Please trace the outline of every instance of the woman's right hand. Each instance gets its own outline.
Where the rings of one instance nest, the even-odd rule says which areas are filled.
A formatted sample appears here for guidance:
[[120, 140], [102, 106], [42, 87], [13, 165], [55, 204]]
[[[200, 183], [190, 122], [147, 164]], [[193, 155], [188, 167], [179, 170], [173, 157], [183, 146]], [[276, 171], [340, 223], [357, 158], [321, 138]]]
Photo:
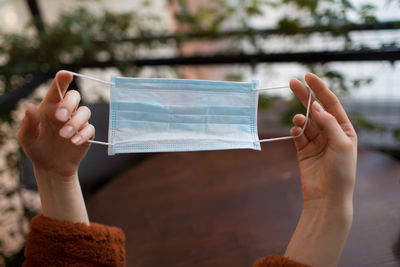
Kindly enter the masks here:
[[[312, 117], [307, 124], [303, 135], [294, 139], [297, 151], [300, 170], [303, 193], [304, 207], [307, 208], [323, 207], [329, 205], [338, 206], [339, 203], [344, 205], [352, 201], [356, 172], [357, 148], [357, 136], [353, 127], [337, 97], [329, 90], [321, 79], [312, 73], [306, 75], [305, 80], [315, 94], [318, 100], [313, 97], [311, 107], [310, 113]], [[292, 80], [290, 85], [294, 93], [302, 102], [306, 107], [308, 102], [309, 90], [304, 84], [297, 80]], [[298, 114], [293, 118], [293, 122], [296, 126], [292, 128], [292, 135], [299, 134], [305, 121], [305, 115]]]
[[[313, 97], [310, 113], [312, 117], [307, 124], [303, 135], [295, 139], [299, 165], [304, 205], [300, 219], [286, 251], [285, 256], [293, 260], [312, 266], [321, 266], [326, 267], [337, 266], [352, 223], [353, 213], [353, 206], [352, 202], [356, 173], [357, 145], [357, 135], [343, 108], [338, 99], [326, 86], [320, 78], [313, 74], [307, 74], [305, 80], [318, 99]], [[310, 91], [304, 84], [297, 80], [292, 80], [290, 86], [294, 93], [301, 101], [306, 107]], [[291, 131], [293, 136], [298, 135], [305, 122], [304, 115], [297, 114], [293, 119], [295, 125]]]

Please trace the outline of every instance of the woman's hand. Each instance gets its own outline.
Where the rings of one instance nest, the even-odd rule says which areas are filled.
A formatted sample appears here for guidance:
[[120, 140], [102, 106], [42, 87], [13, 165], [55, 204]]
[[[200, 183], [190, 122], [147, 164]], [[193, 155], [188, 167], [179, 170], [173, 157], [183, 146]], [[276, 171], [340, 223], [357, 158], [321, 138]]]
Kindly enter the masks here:
[[[312, 119], [307, 124], [304, 134], [295, 140], [300, 170], [304, 204], [305, 208], [311, 207], [313, 208], [317, 205], [326, 205], [351, 202], [354, 189], [356, 170], [357, 146], [357, 135], [343, 108], [338, 99], [326, 86], [320, 78], [313, 74], [307, 74], [305, 78], [307, 83], [313, 91], [318, 99], [313, 98], [310, 112]], [[306, 107], [308, 99], [309, 91], [304, 84], [297, 80], [292, 80], [290, 85], [294, 93], [302, 102]], [[296, 126], [292, 128], [291, 133], [295, 135], [299, 134], [305, 121], [305, 115], [298, 114], [293, 118], [293, 122]]]
[[[306, 82], [318, 98], [312, 97], [311, 113], [312, 117], [307, 124], [303, 135], [295, 139], [300, 171], [304, 206], [299, 222], [286, 251], [285, 256], [302, 263], [314, 266], [336, 266], [339, 260], [351, 226], [353, 214], [353, 207], [352, 202], [356, 172], [357, 144], [357, 135], [343, 108], [338, 99], [326, 86], [320, 78], [313, 74], [308, 73], [305, 78]], [[291, 89], [306, 107], [310, 90], [298, 80], [292, 80], [290, 84]], [[293, 119], [294, 126], [291, 131], [292, 136], [298, 135], [305, 122], [305, 116], [298, 114]]]
[[25, 152], [33, 163], [35, 175], [39, 190], [43, 214], [49, 218], [89, 224], [89, 221], [77, 174], [78, 166], [88, 150], [89, 146], [88, 140], [94, 137], [94, 127], [88, 121], [91, 111], [86, 107], [78, 107], [80, 100], [80, 94], [76, 91], [70, 91], [64, 94], [72, 80], [72, 74], [65, 72], [59, 72], [56, 77], [60, 85], [61, 93], [66, 95], [61, 99], [54, 79], [47, 94], [38, 107], [31, 105], [27, 107], [26, 114], [18, 133], [18, 138]]
[[[18, 133], [18, 138], [25, 152], [34, 164], [34, 168], [67, 177], [76, 174], [79, 164], [85, 155], [89, 147], [88, 140], [94, 137], [94, 127], [87, 122], [91, 114], [87, 107], [82, 106], [78, 108], [80, 100], [80, 94], [76, 91], [69, 91], [61, 102], [55, 79], [53, 81], [47, 94], [38, 107], [31, 105], [27, 106], [26, 115]], [[65, 72], [59, 72], [57, 76], [60, 88], [64, 94], [72, 80], [72, 74]]]

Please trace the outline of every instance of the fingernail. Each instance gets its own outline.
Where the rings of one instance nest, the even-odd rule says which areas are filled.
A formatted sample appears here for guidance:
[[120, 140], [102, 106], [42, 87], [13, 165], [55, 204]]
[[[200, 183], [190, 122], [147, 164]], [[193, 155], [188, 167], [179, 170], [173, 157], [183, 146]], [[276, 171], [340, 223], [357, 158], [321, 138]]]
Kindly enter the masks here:
[[79, 135], [75, 135], [71, 140], [72, 142], [76, 144], [80, 144], [82, 139], [83, 138]]
[[56, 115], [55, 113], [56, 118], [60, 120], [60, 121], [64, 121], [68, 120], [69, 116], [69, 113], [67, 109], [65, 108], [59, 108], [58, 110], [57, 108]]
[[319, 101], [314, 101], [313, 103], [313, 107], [315, 111], [320, 112], [322, 112], [324, 110], [322, 106], [317, 102]]
[[60, 134], [62, 137], [67, 138], [71, 137], [74, 133], [74, 130], [72, 126], [68, 125], [65, 126], [61, 129]]

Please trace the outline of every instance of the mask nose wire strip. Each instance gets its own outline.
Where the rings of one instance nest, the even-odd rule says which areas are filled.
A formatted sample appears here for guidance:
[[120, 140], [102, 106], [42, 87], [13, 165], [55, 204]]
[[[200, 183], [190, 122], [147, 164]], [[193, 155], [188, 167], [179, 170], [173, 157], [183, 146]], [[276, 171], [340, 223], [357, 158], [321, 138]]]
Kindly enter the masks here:
[[[273, 138], [259, 140], [260, 143], [265, 142], [269, 142], [281, 140], [285, 140], [297, 138], [301, 136], [304, 132], [308, 122], [309, 118], [310, 108], [312, 96], [312, 92], [310, 88], [308, 88], [309, 90], [309, 94], [307, 108], [306, 115], [306, 119], [303, 126], [301, 131], [298, 135], [294, 136], [290, 136]], [[275, 88], [269, 88], [261, 89], [257, 89], [258, 91], [265, 90], [274, 89], [289, 88], [287, 87], [277, 87]]]
[[[61, 72], [66, 72], [79, 77], [85, 78], [102, 83], [108, 85], [114, 85], [113, 83], [95, 78], [90, 76], [84, 75], [70, 71], [64, 70], [60, 70], [62, 71], [57, 72], [55, 80], [59, 95], [61, 100], [59, 101], [62, 101], [64, 97], [63, 96], [58, 80], [58, 74]], [[93, 143], [103, 145], [112, 145], [111, 143], [107, 142], [98, 141], [94, 140], [88, 140], [89, 143]], [[75, 132], [78, 133], [78, 131]], [[71, 120], [71, 115], [70, 118]]]

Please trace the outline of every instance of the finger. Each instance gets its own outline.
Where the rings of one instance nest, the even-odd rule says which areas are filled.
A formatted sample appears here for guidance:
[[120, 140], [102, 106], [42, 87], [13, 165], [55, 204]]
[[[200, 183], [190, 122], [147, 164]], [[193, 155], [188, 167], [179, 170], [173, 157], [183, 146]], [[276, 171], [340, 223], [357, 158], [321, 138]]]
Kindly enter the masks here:
[[71, 142], [77, 145], [80, 145], [86, 143], [89, 139], [93, 139], [94, 138], [95, 130], [94, 126], [90, 124], [87, 124], [84, 128], [79, 131], [71, 140]]
[[339, 100], [336, 96], [325, 84], [316, 74], [309, 73], [304, 77], [307, 83], [316, 95], [320, 101], [327, 111], [335, 117], [339, 124], [346, 123], [350, 122], [346, 113]]
[[[305, 108], [307, 108], [309, 99], [310, 90], [300, 81], [296, 79], [292, 79], [290, 82], [290, 87], [293, 92], [296, 96], [301, 102]], [[316, 99], [313, 95], [311, 98], [311, 103], [316, 100]]]
[[21, 144], [24, 145], [28, 145], [34, 141], [37, 137], [39, 133], [39, 128], [38, 128], [40, 120], [40, 115], [38, 109], [35, 105], [31, 104], [30, 103], [27, 107], [24, 119], [23, 120], [20, 128], [18, 132], [18, 138]]
[[[309, 118], [305, 129], [304, 132], [304, 133], [309, 140], [311, 141], [315, 139], [319, 134], [319, 130], [313, 123], [311, 119], [312, 118]], [[306, 117], [302, 114], [296, 114], [293, 118], [293, 124], [302, 128], [306, 120]]]
[[83, 127], [88, 121], [91, 115], [91, 113], [89, 108], [85, 106], [81, 106], [73, 115], [71, 119], [60, 129], [59, 133], [61, 137], [65, 138], [69, 138], [71, 137]]
[[57, 119], [62, 122], [66, 122], [71, 116], [71, 115], [76, 108], [78, 106], [81, 99], [79, 92], [75, 90], [72, 90], [67, 93], [57, 109], [55, 115], [56, 119]]
[[311, 107], [313, 112], [313, 118], [316, 123], [321, 130], [321, 135], [324, 135], [331, 144], [336, 145], [351, 143], [350, 139], [347, 136], [342, 129], [335, 117], [326, 111], [324, 109], [316, 100]]
[[303, 134], [300, 136], [297, 135], [299, 135], [301, 132], [302, 128], [298, 126], [294, 126], [290, 131], [291, 136], [297, 136], [298, 136], [294, 138], [294, 140], [296, 147], [297, 151], [300, 151], [306, 147], [310, 142], [307, 137]]
[[57, 80], [60, 88], [61, 94], [62, 95], [64, 95], [67, 89], [73, 78], [73, 74], [63, 71], [58, 71], [56, 75], [52, 82], [48, 91], [43, 101], [45, 102], [52, 103], [57, 103], [61, 101], [60, 94], [57, 84]]

